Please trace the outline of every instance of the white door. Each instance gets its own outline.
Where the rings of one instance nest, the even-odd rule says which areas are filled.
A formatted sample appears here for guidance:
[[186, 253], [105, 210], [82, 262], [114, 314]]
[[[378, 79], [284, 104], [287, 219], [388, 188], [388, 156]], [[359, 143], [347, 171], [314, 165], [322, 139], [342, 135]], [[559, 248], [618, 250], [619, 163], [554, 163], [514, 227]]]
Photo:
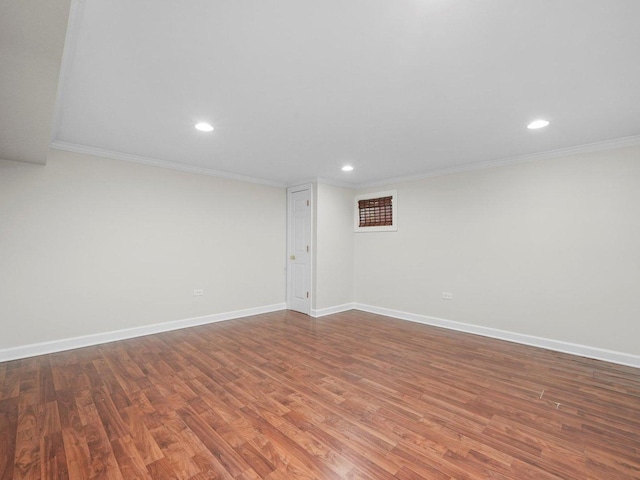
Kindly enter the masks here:
[[311, 228], [312, 224], [311, 215], [311, 186], [291, 188], [288, 193], [288, 246], [287, 277], [287, 292], [288, 308], [309, 315], [311, 302]]

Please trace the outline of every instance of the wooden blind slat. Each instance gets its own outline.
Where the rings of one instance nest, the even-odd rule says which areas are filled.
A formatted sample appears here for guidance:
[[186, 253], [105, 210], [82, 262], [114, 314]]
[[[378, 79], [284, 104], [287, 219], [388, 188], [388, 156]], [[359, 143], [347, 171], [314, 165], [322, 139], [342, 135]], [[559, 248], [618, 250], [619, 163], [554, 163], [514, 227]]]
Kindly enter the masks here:
[[358, 202], [359, 212], [359, 227], [385, 226], [389, 226], [393, 225], [393, 220], [392, 197], [388, 196], [384, 197], [361, 200]]

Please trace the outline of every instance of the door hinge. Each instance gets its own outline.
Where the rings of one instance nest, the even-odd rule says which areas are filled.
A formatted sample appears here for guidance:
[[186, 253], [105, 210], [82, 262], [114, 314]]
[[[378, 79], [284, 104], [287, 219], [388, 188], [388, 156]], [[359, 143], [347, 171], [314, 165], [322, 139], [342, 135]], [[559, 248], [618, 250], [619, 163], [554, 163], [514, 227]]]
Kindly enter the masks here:
[[310, 206], [310, 200], [307, 200], [306, 203], [307, 206]]
[[309, 298], [309, 292], [306, 292], [306, 297]]
[[309, 252], [309, 246], [307, 244], [306, 248], [306, 251]]

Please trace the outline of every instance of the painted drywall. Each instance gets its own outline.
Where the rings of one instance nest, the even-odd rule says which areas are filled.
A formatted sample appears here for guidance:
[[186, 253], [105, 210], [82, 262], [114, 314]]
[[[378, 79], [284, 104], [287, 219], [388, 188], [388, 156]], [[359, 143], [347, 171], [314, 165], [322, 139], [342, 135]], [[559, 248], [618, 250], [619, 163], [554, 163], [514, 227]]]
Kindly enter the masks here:
[[[355, 302], [363, 304], [632, 354], [640, 354], [640, 172], [640, 147], [630, 147], [413, 181], [379, 189], [397, 188], [398, 198], [398, 232], [355, 233]], [[441, 292], [452, 292], [453, 300], [444, 300]], [[357, 193], [377, 191], [374, 187]]]
[[315, 213], [314, 220], [315, 227], [314, 284], [314, 309], [319, 310], [335, 307], [353, 302], [353, 248], [354, 244], [353, 231], [353, 206], [354, 190], [320, 183], [314, 186]]
[[27, 2], [20, 0], [3, 0], [0, 4], [0, 118], [0, 159], [45, 164], [50, 140], [57, 92], [71, 0], [31, 0]]
[[[52, 150], [46, 167], [2, 160], [0, 167], [0, 349], [136, 327], [281, 303], [285, 301], [285, 278], [283, 267], [286, 244], [286, 195], [284, 189]], [[193, 296], [194, 289], [203, 289], [203, 296]]]

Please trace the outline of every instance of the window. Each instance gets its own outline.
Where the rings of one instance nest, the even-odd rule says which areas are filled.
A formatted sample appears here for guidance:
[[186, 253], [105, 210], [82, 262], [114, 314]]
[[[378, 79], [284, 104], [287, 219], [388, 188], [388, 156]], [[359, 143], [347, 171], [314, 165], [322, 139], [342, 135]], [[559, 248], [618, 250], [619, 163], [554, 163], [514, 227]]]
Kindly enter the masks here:
[[386, 196], [386, 197], [358, 200], [359, 218], [359, 227], [386, 226], [392, 225], [393, 214], [392, 209], [392, 196]]
[[369, 232], [392, 231], [397, 231], [397, 194], [395, 190], [391, 191], [381, 192], [359, 195], [355, 199], [355, 210], [354, 227], [356, 232]]

